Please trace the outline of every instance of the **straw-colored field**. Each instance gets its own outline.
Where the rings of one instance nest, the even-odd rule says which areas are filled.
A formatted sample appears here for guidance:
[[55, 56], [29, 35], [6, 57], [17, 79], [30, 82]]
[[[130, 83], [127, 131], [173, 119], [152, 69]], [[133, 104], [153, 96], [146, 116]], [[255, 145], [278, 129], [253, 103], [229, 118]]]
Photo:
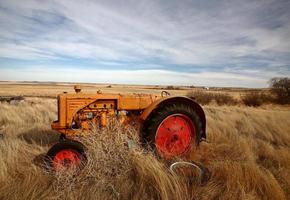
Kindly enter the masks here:
[[[22, 82], [8, 82], [2, 81], [0, 84], [0, 96], [13, 96], [17, 95], [35, 97], [55, 97], [59, 94], [65, 92], [74, 92], [73, 86], [76, 84], [72, 83], [56, 83]], [[134, 93], [138, 93], [153, 94], [160, 95], [162, 91], [167, 90], [172, 95], [186, 95], [188, 92], [198, 90], [206, 90], [202, 87], [191, 88], [188, 86], [172, 86], [150, 85], [129, 85], [107, 84], [88, 84], [82, 83], [81, 86], [83, 91], [87, 93], [95, 93], [99, 90], [104, 93], [119, 93], [123, 94]], [[239, 88], [210, 88], [209, 92], [218, 93], [227, 93], [236, 98], [239, 98], [241, 94], [243, 94], [248, 91], [251, 91], [251, 89]]]
[[[58, 138], [57, 134], [50, 129], [50, 122], [57, 118], [56, 109], [56, 100], [36, 97], [31, 97], [15, 106], [7, 103], [0, 103], [0, 131], [2, 135], [0, 139], [0, 199], [207, 199], [287, 199], [290, 195], [290, 108], [282, 107], [265, 106], [261, 108], [254, 108], [242, 106], [220, 106], [212, 105], [204, 106], [207, 119], [207, 132], [209, 143], [202, 143], [191, 158], [206, 165], [212, 174], [209, 182], [203, 186], [185, 184], [183, 180], [171, 174], [166, 164], [157, 159], [150, 153], [143, 151], [139, 145], [133, 150], [127, 147], [128, 138], [138, 141], [137, 130], [133, 128], [126, 128], [114, 121], [107, 129], [97, 131], [92, 136], [82, 139], [89, 149], [89, 163], [78, 176], [74, 176], [69, 173], [48, 174], [41, 167], [40, 155], [45, 153], [48, 149]], [[30, 96], [34, 94], [38, 96], [50, 96], [62, 91], [67, 86], [57, 87], [49, 86], [43, 93], [39, 93], [45, 86], [14, 86], [0, 86], [0, 95], [16, 95], [23, 94]], [[123, 93], [127, 88], [113, 88], [104, 88], [105, 91], [115, 89]], [[137, 88], [135, 92], [145, 92], [150, 89], [141, 89]]]
[[[58, 93], [69, 92], [74, 92], [73, 86], [76, 84], [70, 83], [45, 83], [21, 82], [23, 83], [15, 82], [0, 82], [0, 96], [7, 95], [21, 95], [25, 96], [56, 97]], [[95, 93], [99, 90], [105, 93], [120, 93], [124, 94], [131, 93], [151, 93], [160, 94], [162, 90], [162, 86], [149, 86], [127, 85], [101, 84], [80, 84], [84, 92], [91, 93]], [[178, 95], [184, 95], [189, 90], [183, 87], [182, 90], [172, 90], [171, 93]]]

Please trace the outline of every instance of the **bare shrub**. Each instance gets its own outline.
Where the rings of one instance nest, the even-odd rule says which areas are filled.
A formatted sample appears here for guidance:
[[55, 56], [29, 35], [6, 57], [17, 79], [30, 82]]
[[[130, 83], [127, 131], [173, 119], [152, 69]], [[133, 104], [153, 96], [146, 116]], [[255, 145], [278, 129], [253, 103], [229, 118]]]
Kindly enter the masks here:
[[182, 88], [178, 86], [168, 85], [170, 86], [167, 86], [160, 89], [169, 90], [181, 90]]
[[285, 104], [290, 103], [290, 78], [284, 77], [275, 77], [277, 78], [273, 78], [268, 82], [270, 83], [270, 87], [272, 91], [276, 96], [276, 102], [281, 104]]
[[214, 99], [218, 105], [235, 105], [237, 103], [235, 99], [231, 96], [228, 94], [220, 93], [216, 93], [218, 94], [214, 94]]
[[212, 93], [205, 92], [203, 91], [198, 90], [196, 91], [192, 91], [188, 92], [187, 96], [192, 99], [196, 100], [199, 103], [204, 105], [208, 104], [213, 100], [213, 96]]
[[173, 86], [168, 86], [164, 89], [171, 90], [175, 90], [177, 88]]
[[251, 92], [249, 93], [248, 93], [243, 96], [242, 97], [242, 102], [247, 106], [252, 106], [256, 107], [262, 105], [262, 100], [258, 97], [260, 97], [259, 94], [260, 93], [255, 92]]
[[199, 103], [203, 105], [205, 105], [209, 104], [214, 101], [219, 105], [234, 105], [237, 103], [235, 99], [231, 96], [229, 94], [221, 93], [215, 93], [204, 91], [198, 90], [196, 91], [192, 91], [187, 94], [187, 96], [195, 100]]
[[193, 99], [199, 103], [203, 105], [209, 104], [212, 100], [212, 94], [210, 93], [205, 92], [198, 90], [196, 91], [192, 91], [188, 92], [187, 96], [192, 99]]
[[244, 104], [244, 105], [249, 106], [257, 107], [263, 105], [263, 104], [274, 103], [275, 101], [275, 100], [271, 94], [265, 92], [255, 91], [251, 91], [242, 96], [241, 99]]

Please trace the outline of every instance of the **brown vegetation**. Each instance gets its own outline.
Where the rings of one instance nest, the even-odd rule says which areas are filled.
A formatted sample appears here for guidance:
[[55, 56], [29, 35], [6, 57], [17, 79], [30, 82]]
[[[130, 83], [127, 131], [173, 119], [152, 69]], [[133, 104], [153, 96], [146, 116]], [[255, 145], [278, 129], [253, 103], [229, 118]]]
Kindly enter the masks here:
[[270, 93], [263, 92], [257, 91], [251, 91], [253, 92], [249, 92], [242, 96], [241, 99], [244, 105], [249, 106], [253, 106], [255, 107], [260, 106], [264, 104], [274, 103], [276, 102], [272, 94]]
[[215, 93], [207, 91], [197, 90], [195, 91], [191, 91], [186, 95], [189, 97], [195, 100], [199, 103], [203, 105], [206, 105], [214, 102], [218, 104], [216, 105], [233, 105], [237, 104], [237, 101], [230, 95], [226, 93], [219, 93], [215, 92]]
[[224, 92], [205, 91], [203, 90], [193, 90], [189, 92], [188, 91], [187, 96], [193, 99], [199, 103], [203, 105], [216, 105], [214, 104], [221, 105], [243, 105], [256, 107], [269, 104], [273, 104], [282, 105], [289, 104], [290, 102], [287, 97], [282, 97], [280, 96], [275, 92], [267, 90], [263, 91], [264, 90], [250, 90], [246, 92], [241, 93], [239, 97], [234, 98], [231, 94]]
[[[65, 92], [74, 92], [74, 85], [76, 84], [70, 83], [37, 83], [5, 82], [0, 82], [0, 96], [14, 96], [37, 97], [51, 97], [55, 98], [59, 94]], [[139, 93], [154, 94], [159, 95], [164, 90], [168, 89], [164, 86], [154, 86], [154, 87], [146, 85], [142, 86], [138, 85], [104, 84], [92, 84], [78, 83], [81, 87], [83, 92], [84, 91], [87, 93], [96, 93], [99, 89], [104, 93], [120, 93], [124, 94], [133, 93]], [[169, 87], [171, 95], [185, 95], [190, 88], [184, 88], [172, 86], [173, 88]]]
[[272, 78], [270, 81], [270, 87], [272, 91], [276, 96], [276, 99], [275, 99], [277, 103], [284, 104], [290, 103], [290, 78], [286, 77], [275, 77], [277, 78]]
[[[260, 108], [229, 106], [205, 106], [207, 121], [209, 143], [202, 143], [190, 159], [201, 162], [208, 167], [212, 174], [210, 181], [205, 186], [187, 185], [183, 181], [169, 173], [167, 164], [155, 158], [150, 152], [146, 152], [138, 145], [137, 132], [135, 128], [126, 128], [113, 121], [107, 129], [97, 131], [89, 137], [82, 139], [89, 149], [89, 164], [76, 176], [66, 171], [58, 174], [47, 173], [39, 166], [41, 162], [40, 155], [46, 152], [53, 142], [57, 141], [57, 134], [50, 129], [50, 122], [56, 118], [56, 101], [51, 99], [31, 98], [16, 105], [11, 105], [7, 103], [0, 103], [0, 129], [4, 134], [4, 138], [0, 139], [0, 199], [207, 199], [285, 199], [290, 196], [290, 133], [290, 111], [282, 108], [265, 110]], [[136, 149], [129, 149], [127, 143], [129, 138], [137, 143]]]

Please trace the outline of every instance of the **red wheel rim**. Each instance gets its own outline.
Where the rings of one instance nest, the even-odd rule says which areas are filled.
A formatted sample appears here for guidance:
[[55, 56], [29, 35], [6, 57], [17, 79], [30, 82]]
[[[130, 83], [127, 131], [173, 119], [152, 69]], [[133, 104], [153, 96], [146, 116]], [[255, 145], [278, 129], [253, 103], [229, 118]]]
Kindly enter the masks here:
[[155, 139], [155, 143], [156, 147], [160, 154], [164, 156], [165, 157], [172, 157], [180, 155], [184, 153], [189, 149], [191, 145], [191, 140], [192, 142], [195, 138], [196, 133], [195, 132], [195, 127], [191, 119], [187, 116], [183, 114], [174, 114], [167, 117], [162, 121], [157, 129]]
[[81, 163], [81, 157], [80, 153], [74, 150], [70, 149], [66, 149], [59, 151], [54, 157], [53, 161], [53, 165], [54, 169], [58, 170], [63, 169], [69, 169], [78, 167]]

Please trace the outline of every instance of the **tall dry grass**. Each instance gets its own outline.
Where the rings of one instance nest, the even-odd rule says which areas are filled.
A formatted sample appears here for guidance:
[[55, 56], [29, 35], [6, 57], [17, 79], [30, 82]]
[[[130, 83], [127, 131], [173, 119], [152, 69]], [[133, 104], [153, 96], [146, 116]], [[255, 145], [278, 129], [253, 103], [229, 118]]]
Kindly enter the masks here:
[[[124, 127], [115, 122], [111, 123], [106, 129], [96, 131], [91, 136], [81, 139], [88, 147], [88, 165], [77, 176], [69, 172], [65, 172], [54, 174], [45, 172], [40, 166], [41, 162], [39, 155], [44, 154], [57, 139], [57, 134], [50, 130], [50, 122], [56, 118], [56, 101], [33, 98], [18, 105], [0, 104], [0, 131], [4, 133], [4, 138], [0, 140], [0, 199], [285, 199], [290, 196], [290, 111], [282, 108], [273, 110], [269, 109], [229, 106], [205, 106], [207, 121], [207, 130], [209, 143], [202, 143], [198, 149], [188, 158], [202, 163], [208, 167], [212, 174], [209, 182], [205, 186], [189, 185], [169, 172], [167, 164], [157, 159], [149, 152], [144, 151], [138, 144], [138, 136], [135, 128]], [[138, 145], [133, 149], [129, 149], [127, 143], [128, 139], [133, 140]]]
[[188, 97], [193, 99], [202, 105], [206, 105], [210, 104], [215, 103], [218, 105], [236, 105], [238, 102], [235, 98], [228, 93], [212, 92], [205, 91], [201, 90], [193, 90], [187, 93], [187, 95]]

